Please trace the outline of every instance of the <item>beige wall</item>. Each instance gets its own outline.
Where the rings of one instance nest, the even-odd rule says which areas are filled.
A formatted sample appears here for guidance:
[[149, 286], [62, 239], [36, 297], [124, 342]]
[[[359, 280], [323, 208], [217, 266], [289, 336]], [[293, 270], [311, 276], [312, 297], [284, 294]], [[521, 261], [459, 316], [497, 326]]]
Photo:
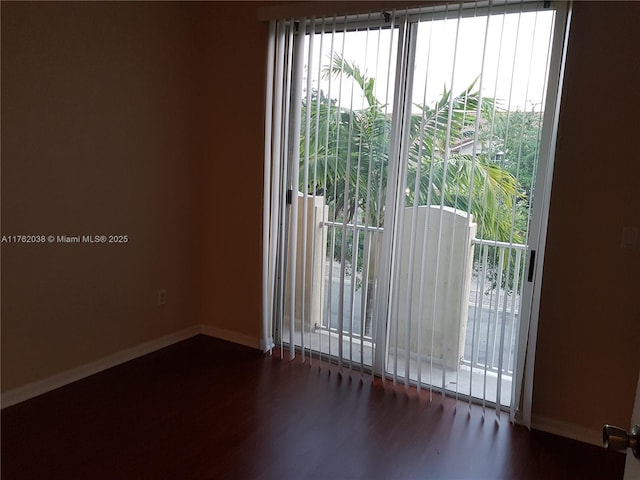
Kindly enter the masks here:
[[539, 325], [539, 335], [534, 386], [534, 414], [592, 428], [600, 428], [605, 422], [627, 426], [631, 415], [640, 360], [640, 250], [621, 250], [620, 245], [623, 226], [640, 227], [640, 153], [629, 142], [640, 134], [640, 90], [640, 45], [637, 32], [637, 22], [640, 17], [640, 2], [576, 2], [571, 29], [553, 185]]
[[[127, 245], [2, 245], [2, 391], [31, 382], [176, 331], [196, 323], [194, 284], [197, 272], [193, 246], [196, 239], [193, 188], [201, 139], [196, 129], [197, 82], [192, 53], [196, 38], [191, 30], [196, 14], [188, 5], [115, 3], [2, 3], [2, 234], [129, 234]], [[167, 306], [157, 307], [157, 289], [167, 288]]]
[[200, 5], [199, 29], [202, 33], [201, 42], [203, 46], [201, 72], [206, 88], [203, 98], [204, 160], [199, 188], [202, 192], [201, 217], [203, 221], [203, 237], [206, 247], [202, 254], [203, 272], [202, 284], [203, 296], [200, 313], [204, 324], [252, 339], [258, 346], [261, 328], [262, 205], [264, 140], [264, 94], [268, 25], [257, 21], [257, 9], [260, 3], [238, 2], [234, 3], [212, 3]]
[[[4, 247], [2, 253], [2, 370], [4, 390], [198, 322], [257, 339], [260, 329], [262, 158], [266, 26], [255, 20], [261, 3], [123, 4], [6, 4], [2, 2], [2, 233], [112, 229], [129, 233], [134, 241], [128, 247]], [[630, 417], [639, 365], [640, 315], [640, 252], [619, 250], [622, 226], [640, 226], [639, 163], [633, 142], [638, 133], [638, 44], [632, 21], [640, 15], [638, 3], [576, 2], [572, 28], [551, 207], [541, 310], [533, 414], [595, 430], [608, 421], [625, 425]], [[164, 310], [155, 305], [156, 289], [166, 285], [170, 302]], [[327, 11], [339, 9], [336, 3], [328, 2]], [[603, 174], [615, 174], [611, 182]]]

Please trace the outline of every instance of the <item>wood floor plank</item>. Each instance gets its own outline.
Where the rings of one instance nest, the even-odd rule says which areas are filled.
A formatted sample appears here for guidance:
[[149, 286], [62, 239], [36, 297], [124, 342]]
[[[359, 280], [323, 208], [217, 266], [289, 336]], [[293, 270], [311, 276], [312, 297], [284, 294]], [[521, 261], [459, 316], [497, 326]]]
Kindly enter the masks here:
[[625, 455], [540, 432], [531, 432], [509, 423], [505, 415], [499, 422], [491, 410], [483, 417], [481, 408], [437, 395], [430, 403], [428, 395], [355, 373], [339, 374], [335, 366], [293, 362], [205, 336], [198, 336], [1, 411], [1, 471], [3, 480], [42, 479], [282, 479], [622, 479]]

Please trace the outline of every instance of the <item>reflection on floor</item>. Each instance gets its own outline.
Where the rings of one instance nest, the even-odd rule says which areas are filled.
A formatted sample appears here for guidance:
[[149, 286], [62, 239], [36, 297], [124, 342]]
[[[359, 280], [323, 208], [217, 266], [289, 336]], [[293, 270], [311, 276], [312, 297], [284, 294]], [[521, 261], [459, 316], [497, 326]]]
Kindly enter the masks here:
[[[449, 396], [463, 395], [484, 399], [490, 403], [495, 403], [498, 395], [498, 377], [497, 372], [480, 367], [462, 363], [457, 369], [452, 366], [446, 368], [428, 358], [421, 358], [419, 363], [417, 355], [410, 355], [409, 370], [409, 380], [416, 383], [420, 377], [423, 386], [428, 389], [430, 385], [447, 390]], [[311, 351], [324, 360], [340, 356], [351, 364], [350, 368], [354, 370], [369, 370], [373, 364], [374, 344], [369, 340], [362, 340], [353, 336], [343, 335], [341, 343], [338, 332], [331, 332], [325, 329], [305, 330], [304, 339], [298, 324], [292, 339], [288, 325], [284, 325], [283, 340], [287, 344], [293, 340], [293, 344], [299, 347], [301, 357], [303, 346], [305, 356], [309, 356]], [[406, 371], [406, 353], [401, 351], [396, 352], [390, 351], [387, 357], [387, 373], [394, 375], [403, 383]], [[504, 374], [501, 378], [500, 393], [500, 404], [509, 407], [511, 400], [512, 376]]]

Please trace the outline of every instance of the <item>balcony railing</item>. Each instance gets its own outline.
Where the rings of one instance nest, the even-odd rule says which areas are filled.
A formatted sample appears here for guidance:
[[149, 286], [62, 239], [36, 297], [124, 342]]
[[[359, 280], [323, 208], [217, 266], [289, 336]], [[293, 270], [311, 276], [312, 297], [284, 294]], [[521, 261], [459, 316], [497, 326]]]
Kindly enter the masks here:
[[[497, 372], [500, 367], [505, 375], [513, 375], [516, 341], [519, 322], [520, 295], [522, 286], [523, 262], [526, 245], [474, 238], [471, 243], [475, 246], [472, 283], [470, 290], [468, 316], [462, 364], [471, 368]], [[385, 228], [349, 223], [345, 227], [350, 239], [350, 249], [362, 248], [363, 252], [361, 256], [364, 265], [350, 265], [344, 280], [343, 321], [343, 334], [364, 345], [373, 341], [367, 322], [362, 320], [362, 315], [367, 316], [366, 290], [374, 287], [369, 285], [368, 267], [373, 263], [371, 248], [374, 243], [373, 238], [380, 235]], [[322, 324], [316, 325], [316, 329], [338, 334], [338, 300], [341, 269], [339, 261], [328, 258], [325, 279], [325, 306]], [[327, 239], [330, 243], [335, 229], [342, 230], [345, 225], [341, 222], [324, 221], [323, 225], [328, 229]], [[330, 245], [328, 255], [332, 254]]]
[[[409, 380], [421, 383], [435, 381], [438, 387], [509, 406], [520, 317], [519, 313], [526, 245], [475, 238], [472, 230], [466, 237], [465, 249], [473, 246], [472, 271], [462, 283], [469, 282], [467, 310], [458, 303], [457, 314], [451, 315], [452, 309], [444, 309], [446, 321], [460, 322], [460, 331], [464, 331], [457, 344], [451, 346], [455, 351], [453, 356], [439, 362], [443, 350], [425, 351], [410, 345], [407, 349], [404, 338], [387, 351], [387, 362], [393, 365], [393, 371], [408, 376]], [[372, 301], [377, 295], [377, 282], [383, 227], [349, 223], [326, 221], [326, 213], [317, 210], [311, 217], [324, 216], [314, 231], [315, 239], [322, 239], [322, 243], [310, 243], [320, 248], [310, 248], [307, 241], [306, 258], [298, 257], [298, 264], [315, 265], [307, 279], [305, 293], [297, 292], [298, 300], [305, 299], [304, 322], [296, 315], [295, 331], [291, 334], [288, 321], [283, 323], [282, 338], [302, 348], [355, 365], [372, 366], [374, 351]], [[464, 302], [464, 293], [454, 302]], [[415, 290], [415, 281], [413, 295], [421, 295], [420, 290]], [[425, 334], [431, 344], [432, 332]], [[412, 326], [411, 339], [417, 330]], [[418, 320], [415, 312], [410, 321]], [[431, 372], [425, 377], [420, 372]]]
[[463, 363], [470, 366], [497, 371], [500, 367], [504, 374], [513, 375], [516, 343], [519, 321], [520, 296], [522, 289], [524, 258], [527, 249], [526, 245], [479, 239], [474, 239], [472, 243], [476, 246], [474, 262], [474, 275], [470, 294], [467, 333]]

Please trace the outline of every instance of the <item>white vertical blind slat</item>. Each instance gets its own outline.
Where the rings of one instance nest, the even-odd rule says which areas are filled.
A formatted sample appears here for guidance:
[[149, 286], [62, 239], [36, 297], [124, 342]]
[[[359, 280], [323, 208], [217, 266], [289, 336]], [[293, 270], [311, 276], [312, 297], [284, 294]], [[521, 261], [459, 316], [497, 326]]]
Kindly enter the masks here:
[[267, 81], [265, 97], [265, 136], [264, 159], [263, 201], [262, 276], [262, 327], [261, 350], [271, 352], [273, 343], [271, 329], [273, 318], [273, 299], [272, 290], [273, 281], [270, 268], [270, 246], [273, 240], [270, 234], [271, 198], [270, 194], [272, 179], [271, 169], [273, 161], [272, 154], [272, 124], [273, 114], [274, 62], [276, 39], [276, 21], [270, 21], [269, 28], [267, 59]]
[[[327, 327], [329, 329], [328, 342], [328, 356], [331, 357], [332, 353], [331, 347], [332, 343], [331, 326], [331, 312], [330, 310], [332, 303], [333, 269], [333, 262], [335, 250], [335, 228], [331, 228], [330, 238], [331, 238], [328, 248], [329, 270], [326, 305], [328, 306]], [[330, 138], [331, 116], [332, 112], [331, 107], [332, 103], [328, 101], [327, 108], [327, 123], [325, 135], [325, 149], [324, 162], [325, 166], [324, 185], [328, 185], [329, 165], [329, 144]], [[333, 62], [336, 31], [336, 18], [334, 18], [332, 25], [330, 50], [328, 55], [330, 64]], [[333, 75], [329, 75], [328, 82], [328, 91], [327, 95], [330, 100], [332, 97], [332, 86]], [[334, 184], [338, 172], [332, 172]], [[336, 192], [334, 188], [333, 202], [335, 206]]]
[[[456, 62], [458, 55], [458, 51], [461, 19], [463, 10], [461, 3], [458, 8], [458, 13], [453, 51], [452, 68], [450, 84], [451, 88], [449, 98], [448, 114], [446, 130], [444, 159], [443, 168], [443, 179], [441, 185], [442, 192], [440, 196], [440, 210], [437, 240], [435, 274], [436, 281], [434, 282], [433, 303], [432, 315], [436, 318], [436, 309], [439, 299], [444, 295], [439, 290], [440, 266], [440, 262], [442, 243], [442, 227], [444, 206], [447, 185], [446, 182], [451, 152], [451, 134], [453, 115], [454, 111], [453, 104], [454, 100], [453, 87], [456, 77]], [[443, 398], [446, 394], [446, 355], [444, 355], [441, 376], [441, 391]], [[441, 351], [445, 352], [446, 336], [446, 328], [443, 328], [444, 332], [439, 346]]]
[[[340, 372], [342, 372], [344, 356], [344, 302], [345, 280], [346, 264], [345, 266], [346, 250], [346, 227], [347, 201], [349, 189], [350, 177], [350, 153], [347, 146], [346, 166], [345, 169], [344, 186], [345, 190], [343, 198], [343, 220], [341, 230], [340, 272], [339, 285], [338, 312], [338, 363]], [[340, 68], [341, 72], [340, 76], [338, 98], [342, 98], [342, 93], [344, 65], [343, 63]], [[340, 58], [344, 59], [345, 45], [347, 41], [346, 36], [346, 32], [342, 32], [342, 45]], [[336, 142], [338, 146], [336, 156], [340, 153], [339, 147], [340, 143], [340, 130], [339, 128]], [[336, 180], [335, 184], [337, 184], [337, 170], [338, 158], [336, 158]], [[342, 107], [340, 107], [340, 113], [342, 113]], [[331, 63], [330, 68], [334, 67]]]
[[[357, 283], [357, 273], [360, 266], [358, 262], [359, 249], [360, 245], [360, 234], [357, 225], [362, 220], [358, 214], [360, 194], [361, 171], [363, 140], [362, 138], [363, 132], [359, 131], [356, 133], [359, 136], [357, 161], [355, 193], [356, 204], [353, 222], [352, 243], [352, 272], [350, 302], [350, 350], [350, 369], [355, 361], [353, 351], [354, 326], [356, 289]], [[368, 58], [370, 28], [367, 21], [364, 26], [365, 36], [364, 59]], [[361, 326], [360, 331], [360, 343], [359, 341], [361, 356], [360, 365], [362, 373], [362, 354], [364, 347], [364, 328]], [[360, 89], [360, 109], [364, 109], [365, 99], [365, 93], [364, 89]], [[364, 281], [364, 275], [367, 269], [362, 264], [363, 274], [361, 281]], [[361, 324], [362, 325], [363, 314], [364, 310], [361, 305]], [[361, 297], [366, 299], [366, 295], [361, 295]], [[366, 234], [366, 226], [363, 234]]]
[[[388, 313], [390, 296], [388, 288], [376, 289], [377, 297], [373, 317], [372, 331], [376, 338], [372, 353], [375, 371], [381, 375], [383, 382], [386, 378], [386, 366], [389, 338], [387, 329], [388, 323]], [[393, 85], [392, 81], [393, 47], [395, 42], [399, 43], [398, 25], [395, 10], [390, 15], [390, 28], [392, 33], [389, 37], [388, 46], [389, 53], [387, 58], [386, 71], [386, 85], [383, 112], [385, 117], [393, 117], [394, 113], [390, 111], [389, 106], [395, 95], [397, 82]], [[378, 183], [376, 221], [377, 225], [381, 225], [383, 220], [388, 221], [393, 215], [393, 206], [390, 212], [385, 212], [383, 208], [383, 199], [387, 200], [393, 196], [392, 188], [384, 188], [381, 179]], [[385, 139], [388, 139], [387, 155], [388, 167], [387, 174], [389, 185], [393, 185], [394, 173], [392, 163], [395, 136], [392, 122], [389, 132], [385, 132]], [[390, 258], [384, 254], [379, 260], [378, 270], [379, 276], [379, 285], [386, 284], [385, 280], [389, 278], [391, 265]], [[386, 234], [381, 241], [381, 250], [385, 248], [390, 242]]]
[[[289, 188], [291, 192], [291, 203], [289, 209], [289, 241], [288, 246], [289, 276], [288, 280], [289, 284], [289, 346], [295, 345], [295, 332], [296, 314], [295, 310], [296, 300], [297, 257], [298, 207], [298, 188], [300, 144], [298, 140], [301, 117], [300, 105], [302, 96], [302, 75], [304, 56], [304, 50], [299, 42], [295, 41], [293, 31], [290, 33], [293, 46], [292, 51], [292, 85], [290, 98], [292, 103], [290, 129], [293, 135], [291, 146], [291, 156], [289, 162], [291, 172]], [[289, 348], [289, 359], [293, 360], [295, 356], [295, 348]], [[305, 23], [301, 21], [303, 32]]]
[[[284, 204], [284, 171], [286, 167], [286, 127], [283, 129], [283, 124], [286, 120], [288, 113], [285, 109], [287, 103], [289, 79], [289, 72], [285, 45], [286, 29], [284, 24], [279, 22], [277, 28], [276, 63], [275, 71], [276, 83], [274, 109], [274, 159], [278, 163], [274, 170], [274, 183], [272, 191], [272, 203], [273, 207], [272, 222], [272, 236], [274, 243], [271, 253], [270, 260], [276, 271], [277, 281], [276, 290], [279, 296], [277, 303], [277, 320], [280, 339], [280, 356], [283, 356], [284, 287], [285, 263], [282, 258], [285, 247], [284, 222], [282, 216], [282, 208]], [[276, 265], [277, 256], [282, 260]]]
[[[417, 366], [416, 379], [418, 392], [420, 392], [422, 385], [422, 366], [423, 316], [424, 296], [420, 294], [418, 306], [418, 311], [416, 316], [418, 329], [417, 336]], [[416, 222], [417, 209], [420, 202], [420, 187], [422, 180], [422, 161], [419, 161], [417, 168], [413, 194], [414, 219], [412, 223]], [[429, 75], [431, 52], [432, 28], [429, 29], [428, 47], [426, 57], [426, 63], [424, 85], [422, 97], [422, 105], [426, 105], [427, 101], [427, 90]], [[418, 149], [417, 158], [422, 159], [423, 154], [426, 113], [425, 109], [422, 109], [420, 117], [420, 124], [418, 138]], [[424, 291], [424, 267], [425, 262], [423, 261], [420, 269], [419, 284], [419, 292]], [[425, 250], [424, 243], [426, 236], [423, 231], [420, 258], [425, 259]], [[413, 270], [409, 275], [413, 282]], [[415, 244], [416, 239], [412, 236], [412, 240]], [[425, 221], [425, 229], [427, 224]]]
[[[305, 360], [305, 338], [307, 318], [306, 292], [307, 270], [308, 219], [309, 217], [308, 206], [309, 194], [308, 190], [309, 180], [309, 160], [310, 138], [309, 134], [311, 122], [311, 98], [312, 76], [308, 68], [306, 75], [307, 75], [305, 104], [306, 106], [304, 136], [304, 148], [303, 183], [302, 245], [301, 290], [303, 292], [301, 296], [301, 340], [300, 342], [303, 364]], [[307, 65], [310, 65], [313, 51], [315, 37], [314, 33], [314, 23], [312, 18], [309, 35]], [[303, 28], [301, 35], [305, 33]], [[310, 301], [314, 298], [312, 295]], [[297, 197], [294, 201], [298, 201]]]
[[[316, 109], [316, 115], [313, 133], [314, 137], [314, 169], [313, 176], [314, 198], [317, 196], [319, 151], [320, 118], [321, 98], [318, 93], [315, 107]], [[323, 237], [321, 233], [319, 240], [317, 237], [317, 229], [319, 222], [323, 221], [325, 217], [317, 218], [317, 209], [314, 208], [313, 234], [312, 241], [312, 251], [315, 256], [318, 241], [322, 241]], [[325, 18], [322, 18], [322, 22], [320, 27], [319, 52], [323, 52], [323, 48], [325, 33]], [[322, 337], [320, 327], [317, 329], [318, 353], [320, 360], [322, 360]], [[319, 93], [320, 90], [319, 86], [322, 64], [321, 55], [317, 55], [319, 59], [316, 84], [316, 88]], [[310, 46], [309, 65], [309, 74], [311, 77], [313, 55], [311, 53], [312, 48]], [[311, 279], [315, 279], [315, 272], [316, 264], [315, 259], [312, 263]], [[314, 305], [313, 301], [316, 295], [312, 295], [312, 301], [311, 310], [313, 311]], [[319, 309], [322, 313], [322, 305], [323, 299], [320, 299]], [[312, 329], [319, 326], [310, 326], [310, 338]], [[312, 363], [313, 356], [310, 351], [310, 363]], [[322, 323], [323, 319], [319, 317], [319, 322]], [[323, 270], [322, 265], [320, 265], [321, 273]], [[318, 289], [318, 286], [313, 287]]]
[[[360, 312], [361, 310], [360, 323], [360, 332], [361, 336], [360, 353], [360, 370], [363, 375], [365, 360], [364, 354], [365, 350], [365, 341], [366, 319], [369, 314], [368, 307], [369, 288], [374, 286], [369, 284], [369, 271], [371, 259], [371, 249], [372, 247], [370, 225], [370, 214], [371, 190], [370, 186], [372, 181], [373, 167], [374, 158], [372, 149], [370, 146], [368, 155], [367, 182], [367, 188], [365, 196], [363, 220], [364, 226], [364, 247], [361, 296]], [[375, 67], [373, 78], [378, 78], [378, 71], [381, 33], [379, 28], [374, 30], [376, 39], [375, 52]], [[367, 27], [367, 49], [369, 43], [368, 38], [371, 28]], [[371, 20], [371, 15], [369, 14], [367, 24]], [[373, 108], [373, 105], [368, 106]]]
[[[392, 234], [389, 240], [394, 247], [394, 251], [398, 247], [401, 234], [404, 210], [404, 191], [401, 187], [404, 183], [403, 179], [406, 174], [406, 168], [402, 163], [402, 141], [403, 129], [406, 124], [406, 113], [404, 109], [406, 94], [401, 88], [407, 84], [409, 57], [408, 46], [410, 42], [410, 28], [405, 19], [400, 26], [398, 46], [398, 55], [396, 77], [396, 94], [395, 99], [400, 100], [394, 104], [394, 121], [392, 126], [394, 133], [392, 137], [395, 141], [392, 147], [392, 156], [397, 162], [397, 166], [392, 167], [395, 177], [392, 181], [397, 187], [394, 191], [389, 189], [395, 204], [392, 220]], [[393, 318], [397, 318], [399, 310], [399, 303], [398, 298], [400, 294], [394, 286], [398, 285], [401, 272], [399, 259], [395, 259], [392, 254], [391, 263], [391, 273], [392, 285], [390, 289], [390, 298], [389, 303]], [[393, 384], [397, 382], [398, 377], [399, 337], [399, 322], [391, 321], [394, 348], [393, 355]], [[398, 92], [403, 92], [401, 96]]]
[[[349, 348], [349, 368], [352, 369], [353, 355], [353, 326], [354, 302], [356, 282], [357, 262], [357, 236], [356, 225], [358, 220], [357, 207], [353, 217], [353, 229], [346, 227], [349, 221], [348, 217], [351, 206], [350, 193], [352, 186], [348, 174], [345, 189], [345, 197], [343, 217], [343, 242], [344, 248], [343, 253], [346, 254], [347, 236], [352, 235], [350, 266], [351, 264], [351, 283], [349, 299], [348, 319], [349, 321], [348, 334]], [[349, 108], [350, 113], [349, 118], [349, 132], [347, 152], [347, 164], [346, 171], [351, 173], [352, 151], [352, 144], [354, 125], [354, 112], [355, 80], [351, 79], [350, 103]], [[354, 197], [357, 205], [358, 193], [359, 193], [358, 184], [360, 172], [360, 152], [358, 152], [356, 170], [356, 176]], [[356, 21], [355, 30], [356, 35], [359, 31], [359, 23]], [[366, 42], [365, 44], [365, 59], [366, 57]]]

